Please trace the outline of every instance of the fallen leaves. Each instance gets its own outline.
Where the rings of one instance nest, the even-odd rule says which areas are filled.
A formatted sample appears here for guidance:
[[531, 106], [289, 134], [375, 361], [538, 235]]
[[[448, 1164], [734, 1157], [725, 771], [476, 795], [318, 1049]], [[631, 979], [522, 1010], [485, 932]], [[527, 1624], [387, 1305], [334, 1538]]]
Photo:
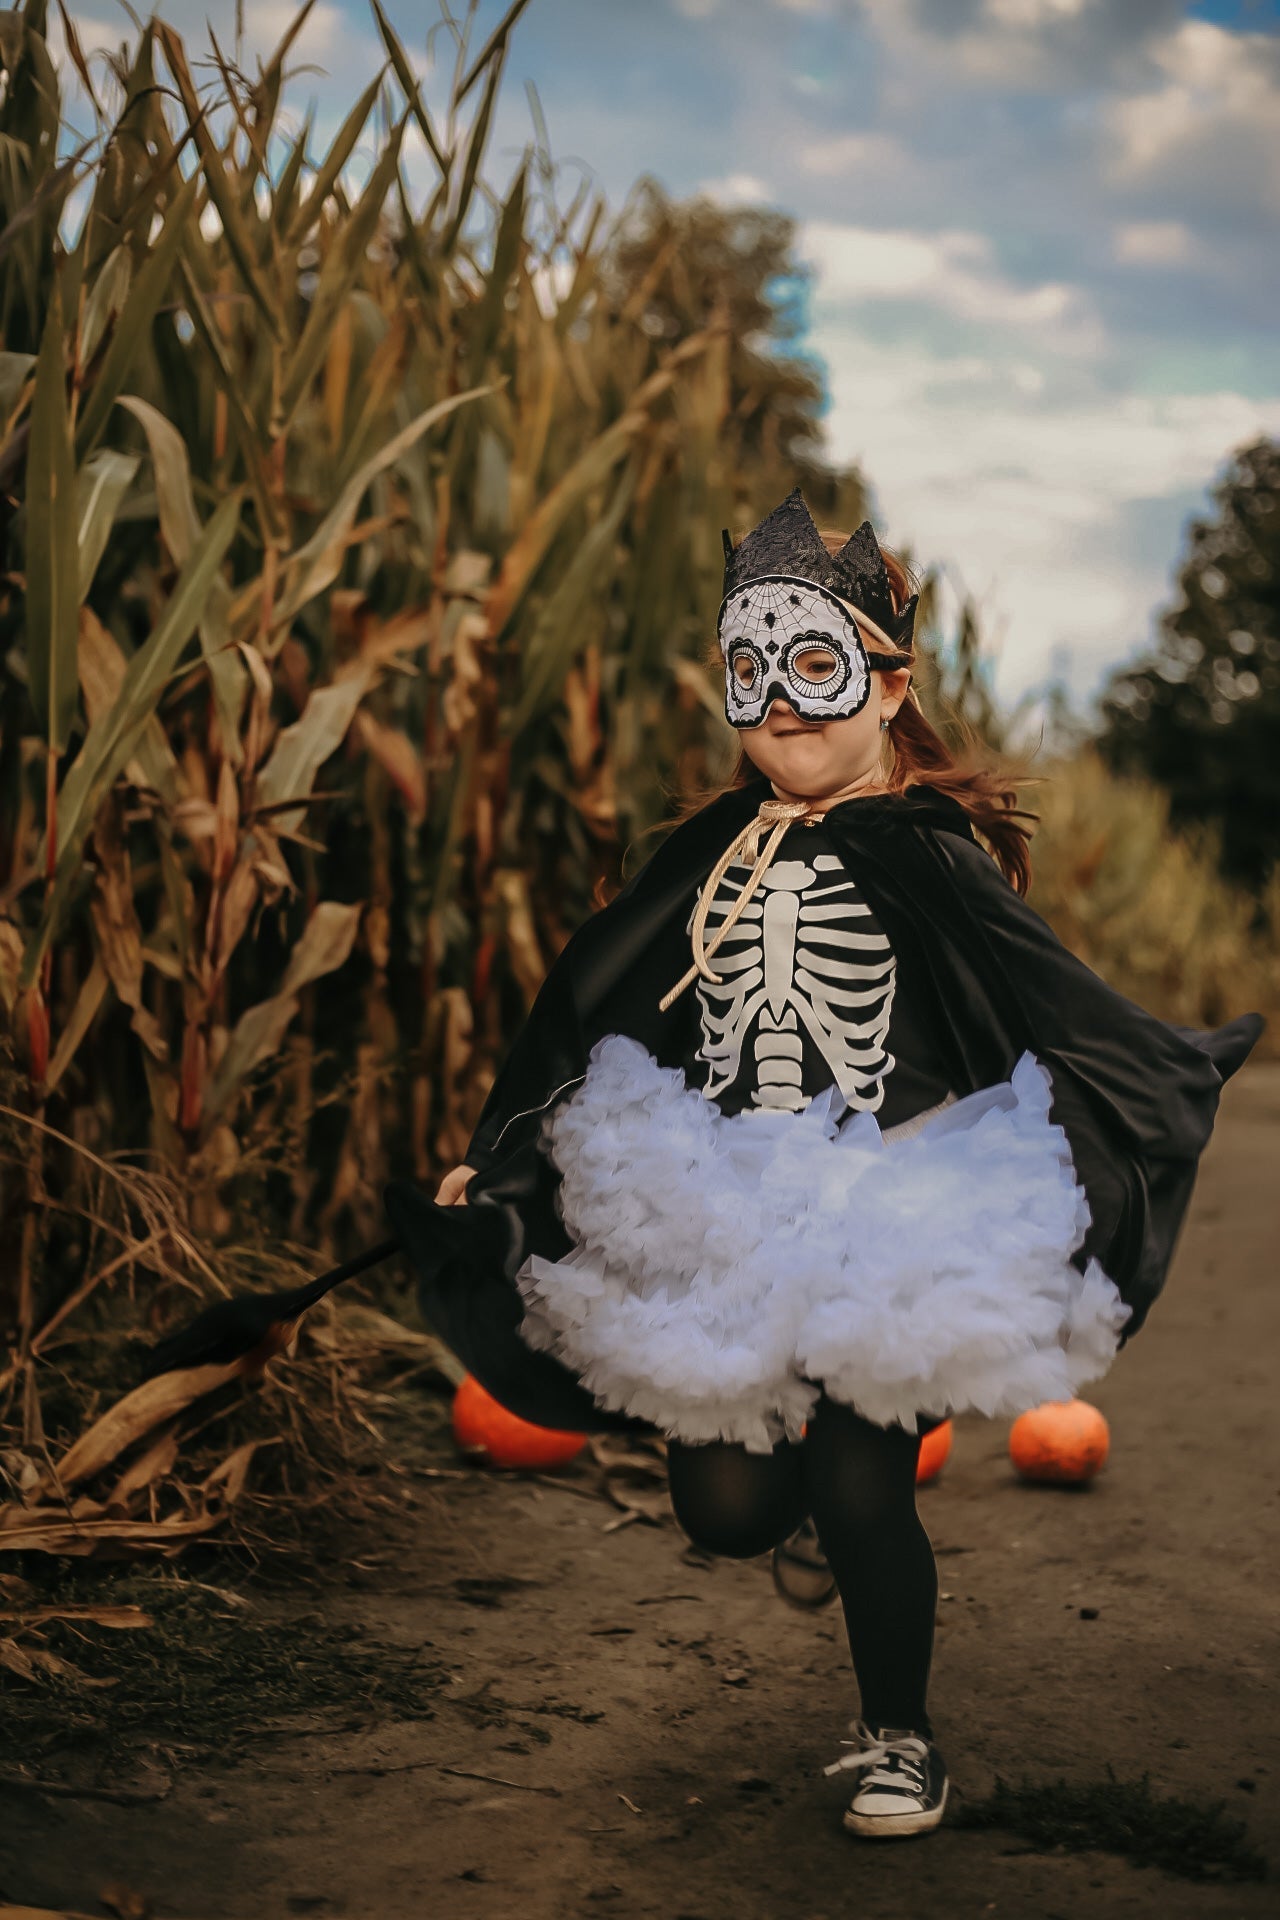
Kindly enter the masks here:
[[109, 1686], [114, 1682], [92, 1676], [43, 1644], [42, 1627], [53, 1621], [102, 1626], [115, 1630], [135, 1630], [151, 1626], [152, 1617], [136, 1605], [83, 1605], [45, 1606], [0, 1612], [0, 1627], [9, 1627], [11, 1631], [0, 1635], [0, 1668], [34, 1685], [49, 1677], [91, 1687]]
[[[30, 1551], [83, 1557], [101, 1552], [155, 1551], [168, 1556], [221, 1523], [244, 1490], [253, 1456], [261, 1442], [247, 1442], [234, 1449], [193, 1491], [172, 1485], [179, 1504], [167, 1513], [158, 1512], [160, 1487], [168, 1484], [178, 1453], [177, 1419], [188, 1407], [230, 1382], [242, 1370], [239, 1362], [170, 1371], [140, 1385], [114, 1404], [50, 1467], [42, 1467], [30, 1455], [5, 1455], [6, 1477], [18, 1496], [0, 1505], [0, 1553]], [[73, 1490], [99, 1477], [149, 1435], [156, 1435], [99, 1499]]]
[[603, 1530], [610, 1533], [638, 1521], [659, 1526], [673, 1516], [666, 1479], [665, 1442], [604, 1434], [590, 1437], [589, 1446], [593, 1458], [602, 1471], [602, 1488], [610, 1502], [621, 1510], [620, 1517], [608, 1523]]

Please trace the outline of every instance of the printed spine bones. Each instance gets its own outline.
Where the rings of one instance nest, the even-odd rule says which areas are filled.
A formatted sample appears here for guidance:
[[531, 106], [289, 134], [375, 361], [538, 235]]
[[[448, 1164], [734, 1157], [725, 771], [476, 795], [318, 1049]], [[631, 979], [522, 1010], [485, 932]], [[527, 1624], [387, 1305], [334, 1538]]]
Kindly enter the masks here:
[[[894, 1063], [885, 1046], [895, 986], [896, 965], [887, 940], [835, 855], [819, 853], [811, 861], [776, 861], [716, 955], [721, 984], [698, 980], [703, 1041], [697, 1056], [712, 1069], [704, 1093], [712, 1099], [737, 1079], [748, 1040], [752, 1065], [751, 1105], [761, 1109], [799, 1111], [807, 1102], [802, 1090], [803, 1033], [807, 1030], [850, 1108], [875, 1112], [883, 1100], [884, 1077]], [[747, 867], [731, 866], [707, 914], [711, 931], [725, 920], [744, 882]], [[819, 884], [824, 871], [831, 871], [831, 884]]]

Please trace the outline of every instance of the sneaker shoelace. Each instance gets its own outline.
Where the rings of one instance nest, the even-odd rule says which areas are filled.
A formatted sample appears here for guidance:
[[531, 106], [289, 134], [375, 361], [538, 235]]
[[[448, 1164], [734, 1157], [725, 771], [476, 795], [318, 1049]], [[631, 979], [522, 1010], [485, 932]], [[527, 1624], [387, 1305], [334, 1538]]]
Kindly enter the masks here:
[[845, 1770], [865, 1773], [859, 1788], [876, 1785], [902, 1786], [907, 1783], [913, 1791], [923, 1791], [929, 1742], [910, 1732], [895, 1732], [882, 1728], [878, 1737], [865, 1723], [857, 1722], [854, 1727], [855, 1738], [840, 1743], [852, 1750], [824, 1768], [824, 1774], [829, 1776]]

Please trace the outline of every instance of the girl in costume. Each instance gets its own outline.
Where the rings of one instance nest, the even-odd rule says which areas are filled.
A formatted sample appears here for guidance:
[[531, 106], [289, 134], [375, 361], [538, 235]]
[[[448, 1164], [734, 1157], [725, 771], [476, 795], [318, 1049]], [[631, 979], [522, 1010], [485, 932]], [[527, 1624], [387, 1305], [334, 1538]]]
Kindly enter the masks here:
[[1262, 1026], [1252, 1014], [1210, 1034], [1171, 1028], [1114, 992], [1069, 953], [1023, 900], [1029, 878], [1026, 819], [996, 774], [960, 770], [910, 695], [915, 594], [866, 521], [850, 539], [820, 536], [797, 489], [727, 556], [718, 633], [729, 723], [741, 732], [745, 758], [731, 788], [686, 818], [612, 902], [576, 931], [553, 966], [485, 1104], [465, 1159], [431, 1200], [408, 1184], [387, 1189], [390, 1224], [419, 1269], [425, 1313], [485, 1387], [524, 1418], [579, 1430], [655, 1425], [667, 1436], [672, 1505], [691, 1540], [714, 1553], [750, 1558], [780, 1545], [811, 1519], [840, 1594], [861, 1703], [844, 1756], [827, 1769], [855, 1774], [845, 1825], [865, 1836], [916, 1834], [939, 1825], [949, 1789], [926, 1700], [938, 1587], [932, 1550], [915, 1508], [915, 1471], [922, 1432], [959, 1411], [1004, 1417], [1078, 1393], [1139, 1327], [1163, 1282], [1224, 1080], [1245, 1058]]

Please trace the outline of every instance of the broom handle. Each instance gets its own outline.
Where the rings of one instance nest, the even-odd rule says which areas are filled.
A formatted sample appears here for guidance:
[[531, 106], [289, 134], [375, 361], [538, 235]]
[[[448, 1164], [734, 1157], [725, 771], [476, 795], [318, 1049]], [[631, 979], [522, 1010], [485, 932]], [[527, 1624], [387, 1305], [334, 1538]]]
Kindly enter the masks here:
[[401, 1250], [399, 1240], [392, 1238], [366, 1250], [318, 1277], [308, 1285], [306, 1305], [313, 1305], [332, 1289], [344, 1281], [389, 1258]]

